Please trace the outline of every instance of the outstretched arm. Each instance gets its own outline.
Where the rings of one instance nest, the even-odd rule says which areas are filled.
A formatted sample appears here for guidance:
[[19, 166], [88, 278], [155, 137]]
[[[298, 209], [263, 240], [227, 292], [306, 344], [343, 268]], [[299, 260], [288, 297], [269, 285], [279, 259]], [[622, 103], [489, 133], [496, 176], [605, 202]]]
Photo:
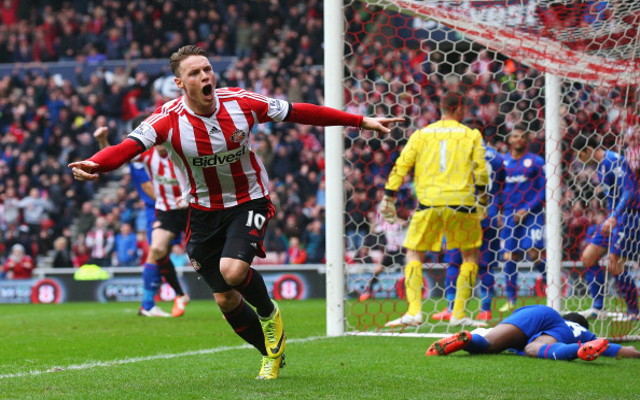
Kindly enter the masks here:
[[390, 132], [390, 128], [388, 127], [391, 123], [404, 121], [404, 118], [371, 118], [349, 113], [329, 107], [315, 105], [307, 103], [293, 103], [290, 114], [285, 121], [309, 125], [324, 126], [351, 126], [366, 130], [372, 130], [382, 134], [386, 134]]
[[92, 157], [87, 160], [71, 163], [68, 165], [72, 170], [74, 179], [83, 181], [90, 180], [94, 180], [98, 179], [98, 173], [107, 172], [114, 170], [137, 155], [144, 151], [142, 144], [133, 139], [128, 138], [117, 145], [107, 147], [101, 150]]

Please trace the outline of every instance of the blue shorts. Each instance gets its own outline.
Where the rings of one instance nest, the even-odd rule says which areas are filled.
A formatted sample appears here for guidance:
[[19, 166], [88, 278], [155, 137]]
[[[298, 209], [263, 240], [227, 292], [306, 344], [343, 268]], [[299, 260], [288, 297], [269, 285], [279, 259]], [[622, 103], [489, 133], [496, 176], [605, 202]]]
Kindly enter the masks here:
[[528, 338], [528, 344], [541, 335], [548, 335], [553, 337], [559, 342], [568, 344], [582, 342], [586, 342], [597, 338], [593, 333], [578, 324], [564, 320], [560, 314], [552, 308], [544, 305], [533, 305], [523, 307], [515, 310], [512, 315], [504, 319], [500, 324], [509, 324], [518, 327]]
[[518, 224], [514, 222], [512, 214], [506, 217], [504, 224], [500, 232], [500, 237], [504, 242], [504, 251], [511, 252], [525, 251], [533, 248], [540, 249], [544, 249], [544, 229], [545, 217], [543, 212], [536, 214], [527, 214], [522, 222]]
[[618, 219], [617, 225], [613, 228], [611, 236], [602, 234], [601, 225], [597, 227], [594, 233], [587, 239], [587, 243], [608, 249], [610, 253], [626, 258], [633, 261], [640, 261], [640, 211], [629, 211], [622, 214]]

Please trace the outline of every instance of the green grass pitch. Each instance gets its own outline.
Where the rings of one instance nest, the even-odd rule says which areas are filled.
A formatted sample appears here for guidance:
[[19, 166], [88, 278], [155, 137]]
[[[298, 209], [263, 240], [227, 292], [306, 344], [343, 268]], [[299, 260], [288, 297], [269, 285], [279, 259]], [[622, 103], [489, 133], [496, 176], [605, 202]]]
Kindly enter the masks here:
[[424, 352], [433, 339], [378, 337], [352, 337], [326, 338], [324, 300], [280, 302], [289, 338], [286, 352], [288, 364], [277, 381], [255, 381], [261, 359], [256, 351], [243, 345], [222, 318], [213, 301], [193, 301], [185, 316], [178, 319], [149, 319], [136, 316], [136, 303], [70, 303], [59, 305], [0, 305], [0, 399], [350, 399], [640, 399], [639, 380], [640, 360], [615, 360], [602, 358], [590, 363], [579, 360], [569, 362], [529, 359], [513, 355], [471, 356], [463, 352], [444, 357], [425, 357]]

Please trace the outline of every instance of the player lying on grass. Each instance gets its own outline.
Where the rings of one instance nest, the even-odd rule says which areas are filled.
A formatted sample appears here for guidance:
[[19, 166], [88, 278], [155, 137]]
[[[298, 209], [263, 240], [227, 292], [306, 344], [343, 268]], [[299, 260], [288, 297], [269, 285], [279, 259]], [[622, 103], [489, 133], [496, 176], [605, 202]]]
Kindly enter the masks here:
[[518, 354], [533, 357], [557, 360], [572, 360], [578, 357], [587, 361], [592, 361], [601, 355], [619, 358], [640, 358], [640, 352], [632, 346], [623, 346], [616, 344], [611, 344], [604, 338], [598, 338], [590, 331], [587, 320], [581, 315], [577, 313], [570, 313], [562, 316], [552, 308], [544, 305], [535, 305], [518, 308], [514, 313], [484, 335], [474, 334], [467, 331], [463, 331], [451, 336], [437, 341], [430, 346], [426, 353], [427, 356], [438, 355], [446, 355], [463, 349], [472, 354], [493, 354], [502, 352], [506, 350], [513, 350]]

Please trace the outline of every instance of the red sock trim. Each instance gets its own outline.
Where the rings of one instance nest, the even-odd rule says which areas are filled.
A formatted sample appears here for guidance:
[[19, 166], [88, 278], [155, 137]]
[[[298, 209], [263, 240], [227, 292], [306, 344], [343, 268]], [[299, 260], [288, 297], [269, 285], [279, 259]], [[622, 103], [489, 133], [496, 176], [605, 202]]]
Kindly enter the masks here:
[[223, 312], [224, 316], [227, 317], [233, 317], [239, 314], [243, 309], [245, 305], [245, 303], [243, 299], [238, 306], [234, 309], [228, 312]]
[[241, 290], [245, 289], [247, 287], [251, 280], [253, 275], [253, 268], [249, 268], [249, 270], [245, 279], [237, 288]]

